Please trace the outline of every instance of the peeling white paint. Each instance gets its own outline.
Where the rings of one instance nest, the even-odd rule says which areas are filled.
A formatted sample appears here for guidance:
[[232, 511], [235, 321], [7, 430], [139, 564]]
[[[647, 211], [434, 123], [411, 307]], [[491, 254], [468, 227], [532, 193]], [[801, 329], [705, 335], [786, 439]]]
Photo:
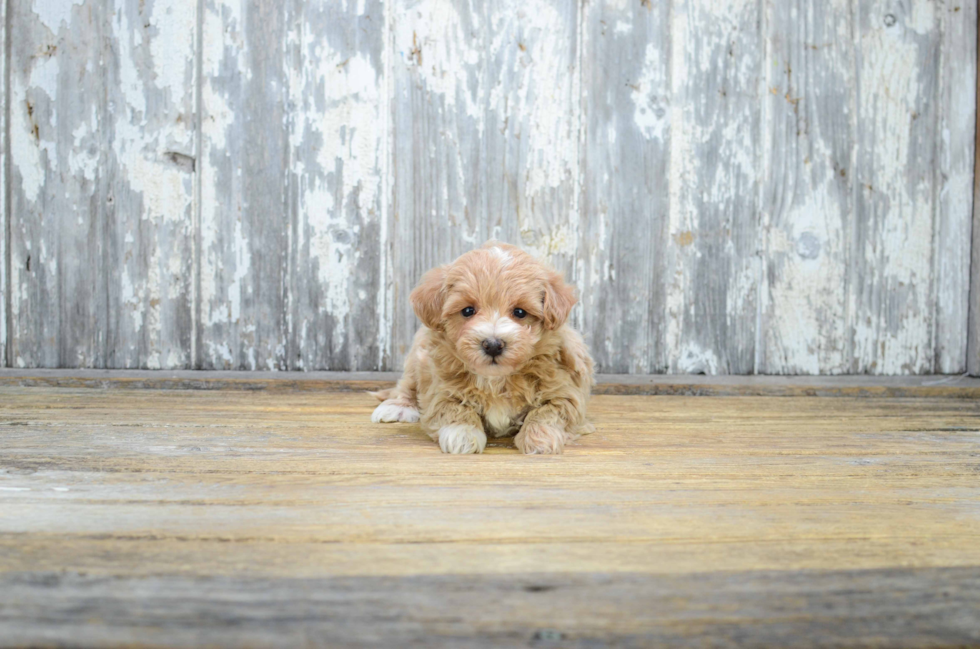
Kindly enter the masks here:
[[480, 64], [483, 53], [474, 34], [479, 33], [481, 26], [475, 16], [473, 24], [468, 28], [463, 22], [453, 0], [423, 0], [413, 6], [393, 25], [395, 49], [400, 58], [401, 64], [414, 70], [427, 90], [440, 96], [448, 109], [460, 110], [475, 122], [477, 128], [483, 128], [481, 97], [470, 92], [469, 68]]
[[[739, 0], [720, 9], [705, 0], [671, 5], [670, 12], [616, 0], [568, 8], [541, 0], [470, 5], [443, 0], [373, 4], [366, 0], [273, 7], [286, 17], [286, 50], [269, 80], [251, 62], [262, 39], [247, 32], [245, 0], [204, 3], [201, 158], [187, 162], [196, 152], [193, 106], [196, 5], [175, 0], [147, 0], [138, 24], [131, 6], [120, 0], [103, 15], [114, 58], [79, 65], [92, 80], [100, 78], [99, 64], [120, 80], [104, 104], [74, 105], [66, 94], [72, 43], [82, 29], [82, 0], [31, 0], [37, 26], [22, 33], [50, 38], [11, 70], [11, 94], [33, 102], [11, 105], [9, 160], [17, 205], [44, 204], [46, 227], [53, 207], [67, 211], [59, 225], [76, 234], [89, 227], [88, 204], [106, 185], [119, 192], [117, 245], [124, 262], [118, 272], [122, 362], [155, 367], [184, 366], [188, 356], [165, 339], [174, 308], [182, 303], [190, 266], [178, 242], [190, 236], [195, 181], [200, 182], [200, 294], [205, 357], [220, 365], [276, 368], [291, 348], [257, 319], [253, 221], [232, 216], [255, 207], [235, 202], [251, 179], [239, 159], [243, 123], [266, 118], [250, 112], [239, 84], [260, 82], [283, 103], [289, 162], [285, 213], [268, 215], [289, 229], [291, 276], [308, 280], [310, 307], [287, 295], [289, 344], [344, 350], [353, 366], [375, 363], [350, 346], [366, 313], [377, 320], [381, 360], [408, 343], [401, 321], [414, 320], [404, 301], [420, 261], [483, 242], [490, 234], [514, 240], [567, 270], [586, 296], [572, 317], [600, 329], [608, 317], [627, 323], [635, 350], [606, 333], [593, 343], [598, 358], [628, 354], [630, 369], [726, 372], [756, 318], [757, 370], [834, 373], [855, 367], [872, 372], [960, 371], [968, 295], [966, 236], [971, 218], [975, 64], [955, 64], [957, 54], [974, 46], [958, 33], [975, 19], [973, 5], [955, 17], [948, 6], [919, 0], [895, 7], [833, 0], [825, 9], [843, 17], [810, 44], [816, 7], [789, 7], [786, 17], [807, 29], [779, 32], [793, 50], [756, 35], [783, 6]], [[11, 270], [13, 322], [36, 311], [37, 289], [53, 295], [63, 264], [48, 241], [15, 232], [15, 248], [46, 268], [43, 282], [26, 271], [20, 258]], [[662, 229], [667, 244], [653, 280], [613, 251], [639, 222], [635, 206], [653, 187], [667, 202], [642, 225]], [[602, 52], [582, 18], [606, 17], [601, 34], [630, 65], [604, 67], [628, 88], [594, 97], [581, 56]], [[831, 127], [809, 102], [820, 99], [825, 83], [854, 88]], [[596, 163], [584, 138], [605, 139], [609, 158], [588, 186], [591, 214], [580, 214], [586, 168]], [[624, 184], [617, 151], [630, 151], [628, 163], [664, 172], [644, 187]], [[361, 259], [378, 251], [382, 285], [377, 295], [355, 283]], [[589, 312], [610, 285], [638, 292], [608, 313]], [[852, 285], [855, 252], [873, 285], [868, 297]], [[786, 118], [785, 142], [752, 124]], [[356, 39], [343, 39], [343, 21], [358, 16]], [[935, 69], [943, 70], [936, 96], [924, 96]], [[870, 229], [858, 246], [852, 243], [857, 218]], [[588, 111], [605, 100], [615, 108], [596, 120]], [[314, 370], [317, 351], [289, 361]], [[664, 291], [663, 303], [649, 306], [646, 287]], [[739, 241], [752, 223], [758, 251]], [[67, 358], [90, 362], [89, 350], [69, 350]], [[795, 142], [798, 159], [773, 154]], [[38, 363], [18, 348], [17, 365]], [[851, 153], [837, 141], [844, 136], [857, 141]], [[394, 126], [409, 109], [413, 127]], [[940, 37], [943, 60], [929, 62]], [[405, 177], [415, 186], [394, 199]], [[6, 319], [0, 312], [0, 347], [6, 337]], [[372, 44], [384, 42], [380, 65]]]
[[720, 367], [719, 361], [713, 350], [701, 348], [694, 342], [685, 344], [683, 348], [679, 350], [677, 361], [677, 371], [686, 374], [699, 374], [714, 375], [719, 373]]
[[187, 53], [194, 52], [196, 29], [196, 3], [183, 0], [153, 0], [150, 22], [156, 32], [150, 42], [150, 50], [154, 75], [154, 83], [158, 88], [168, 91], [173, 99], [181, 97], [187, 92], [188, 82], [194, 77], [188, 67]]
[[907, 299], [896, 311], [870, 312], [874, 305], [860, 305], [858, 313], [873, 313], [871, 324], [855, 319], [855, 351], [874, 372], [890, 374], [930, 371], [932, 362], [929, 354], [918, 352], [931, 348], [931, 312], [928, 280], [931, 276], [933, 232], [931, 176], [910, 177], [909, 170], [914, 168], [910, 123], [910, 116], [926, 99], [920, 97], [918, 42], [893, 30], [872, 29], [864, 33], [860, 73], [864, 92], [859, 114], [862, 129], [873, 134], [875, 171], [871, 178], [872, 190], [865, 189], [879, 231], [866, 239], [863, 253], [866, 265], [876, 269], [880, 289], [887, 300]]
[[633, 121], [645, 138], [665, 142], [670, 124], [668, 110], [658, 98], [666, 94], [668, 90], [667, 69], [661, 60], [662, 43], [649, 43], [646, 47], [643, 67], [640, 78], [635, 81], [631, 95], [634, 105]]
[[36, 14], [43, 25], [56, 34], [59, 32], [62, 25], [71, 25], [71, 15], [74, 7], [83, 5], [86, 0], [32, 0], [31, 7], [32, 11]]

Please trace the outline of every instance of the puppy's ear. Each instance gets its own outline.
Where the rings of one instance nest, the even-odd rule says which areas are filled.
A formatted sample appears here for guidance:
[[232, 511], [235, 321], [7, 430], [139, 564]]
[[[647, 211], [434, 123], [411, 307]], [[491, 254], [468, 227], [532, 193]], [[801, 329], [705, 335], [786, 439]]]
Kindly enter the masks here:
[[576, 304], [577, 300], [574, 288], [566, 283], [560, 274], [551, 271], [546, 285], [543, 300], [543, 323], [546, 328], [551, 330], [558, 329], [566, 322], [572, 308]]
[[427, 272], [410, 295], [410, 301], [416, 314], [425, 326], [431, 329], [437, 328], [442, 320], [442, 309], [445, 296], [444, 283], [446, 271], [444, 267], [436, 267]]

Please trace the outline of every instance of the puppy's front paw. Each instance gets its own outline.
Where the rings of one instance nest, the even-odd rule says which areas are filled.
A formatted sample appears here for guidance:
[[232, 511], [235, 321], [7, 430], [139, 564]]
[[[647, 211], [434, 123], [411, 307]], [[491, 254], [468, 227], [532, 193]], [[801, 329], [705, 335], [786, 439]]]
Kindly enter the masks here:
[[485, 432], [473, 426], [465, 424], [456, 424], [443, 427], [439, 430], [438, 439], [441, 450], [446, 453], [455, 454], [463, 454], [482, 453], [487, 443], [487, 438]]
[[420, 416], [419, 411], [415, 408], [407, 405], [394, 399], [388, 399], [377, 406], [373, 413], [371, 418], [372, 422], [377, 423], [383, 422], [387, 423], [394, 422], [402, 422], [413, 423], [418, 421]]
[[559, 454], [563, 453], [564, 446], [569, 436], [564, 430], [558, 427], [539, 423], [530, 423], [524, 425], [515, 438], [515, 445], [523, 454]]

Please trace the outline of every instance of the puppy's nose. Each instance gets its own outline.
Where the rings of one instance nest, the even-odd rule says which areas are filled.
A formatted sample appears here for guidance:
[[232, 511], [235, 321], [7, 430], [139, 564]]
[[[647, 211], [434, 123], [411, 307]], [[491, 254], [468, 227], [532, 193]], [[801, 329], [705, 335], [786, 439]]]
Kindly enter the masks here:
[[491, 357], [497, 357], [502, 353], [505, 346], [504, 342], [495, 338], [487, 339], [482, 341], [482, 347], [485, 353]]

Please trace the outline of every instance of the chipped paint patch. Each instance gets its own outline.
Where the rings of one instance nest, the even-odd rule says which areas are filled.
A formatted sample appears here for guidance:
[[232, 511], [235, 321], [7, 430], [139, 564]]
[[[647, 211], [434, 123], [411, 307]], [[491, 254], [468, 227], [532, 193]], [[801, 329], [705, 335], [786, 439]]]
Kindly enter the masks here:
[[32, 0], [31, 5], [31, 9], [37, 16], [41, 23], [47, 27], [52, 33], [57, 34], [60, 30], [62, 25], [71, 25], [72, 12], [74, 7], [84, 5], [85, 0]]
[[646, 139], [654, 139], [664, 143], [669, 131], [670, 122], [666, 97], [668, 90], [667, 67], [661, 59], [662, 43], [649, 43], [646, 47], [641, 77], [631, 84], [631, 98], [634, 104], [633, 120], [638, 130]]

